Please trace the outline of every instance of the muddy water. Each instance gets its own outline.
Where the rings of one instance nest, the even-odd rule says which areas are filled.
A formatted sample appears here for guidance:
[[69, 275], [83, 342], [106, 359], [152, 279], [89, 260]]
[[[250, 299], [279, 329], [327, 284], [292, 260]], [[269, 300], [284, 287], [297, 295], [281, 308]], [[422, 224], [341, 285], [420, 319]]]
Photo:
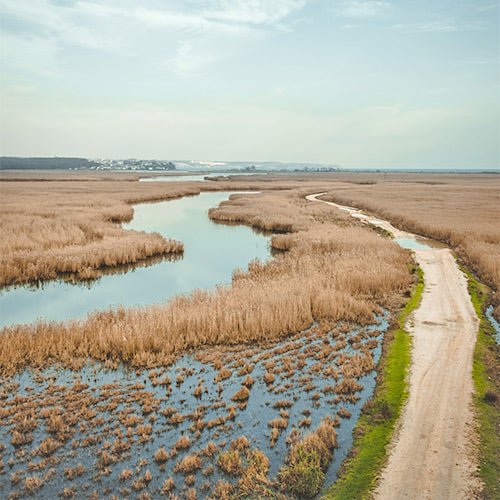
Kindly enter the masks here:
[[395, 240], [394, 240], [397, 244], [403, 248], [413, 250], [420, 250], [431, 249], [431, 247], [425, 243], [416, 238], [395, 238]]
[[[34, 494], [38, 498], [57, 498], [67, 487], [79, 498], [89, 498], [94, 491], [98, 498], [108, 498], [124, 489], [122, 496], [135, 499], [145, 492], [158, 499], [165, 480], [172, 477], [175, 483], [175, 494], [187, 499], [188, 488], [196, 488], [198, 498], [206, 498], [219, 480], [235, 484], [238, 477], [225, 474], [216, 463], [219, 454], [229, 450], [231, 441], [244, 436], [249, 440], [250, 449], [259, 449], [270, 459], [269, 479], [274, 479], [288, 452], [287, 438], [294, 428], [304, 434], [310, 429], [315, 429], [326, 414], [333, 418], [340, 409], [347, 411], [337, 421], [337, 448], [326, 476], [325, 486], [333, 484], [339, 466], [352, 444], [352, 431], [363, 404], [373, 391], [375, 372], [360, 373], [355, 381], [364, 387], [348, 399], [331, 389], [346, 377], [342, 370], [356, 354], [371, 357], [375, 364], [379, 359], [381, 337], [387, 326], [386, 316], [379, 316], [376, 324], [365, 328], [340, 326], [335, 330], [321, 329], [316, 326], [276, 344], [218, 350], [213, 348], [183, 357], [170, 367], [140, 374], [120, 368], [106, 371], [99, 365], [88, 365], [78, 372], [51, 369], [37, 374], [26, 371], [10, 381], [0, 397], [0, 441], [5, 447], [2, 453], [3, 469], [0, 473], [0, 496], [7, 497], [11, 493], [26, 493], [26, 479], [35, 477], [42, 482]], [[16, 445], [11, 440], [29, 413], [34, 414], [35, 424], [27, 433], [31, 442]], [[175, 467], [184, 457], [197, 453], [202, 467], [185, 475]], [[232, 399], [248, 376], [254, 379], [246, 406], [241, 408]], [[286, 420], [286, 428], [280, 429], [277, 441], [271, 443], [269, 422], [281, 417]], [[171, 455], [161, 467], [154, 457], [160, 447]], [[57, 447], [52, 453], [44, 451], [43, 442], [49, 438], [55, 440]], [[189, 448], [173, 450], [181, 436], [189, 437]], [[217, 449], [211, 458], [202, 451], [212, 441]], [[229, 369], [228, 379], [218, 380], [221, 365]], [[80, 475], [70, 479], [69, 469], [76, 469], [80, 463], [83, 468]], [[56, 428], [50, 424], [58, 413], [63, 424]], [[271, 373], [276, 379], [271, 383], [265, 383], [264, 373]], [[119, 479], [125, 468], [133, 472], [132, 477]], [[152, 476], [144, 485], [139, 481], [147, 472]], [[103, 449], [109, 453], [108, 463], [103, 463]], [[285, 415], [277, 406], [286, 400]], [[299, 426], [306, 415], [311, 424]], [[125, 444], [118, 448], [117, 441]]]
[[48, 282], [39, 288], [29, 287], [8, 288], [0, 291], [0, 326], [18, 323], [28, 323], [40, 318], [51, 320], [62, 320], [85, 317], [89, 312], [119, 306], [141, 306], [163, 302], [176, 294], [187, 293], [197, 288], [208, 288], [231, 281], [232, 272], [236, 268], [245, 268], [252, 259], [266, 260], [270, 257], [269, 238], [244, 226], [231, 226], [216, 224], [208, 219], [207, 210], [227, 199], [231, 193], [203, 193], [198, 196], [158, 203], [134, 205], [134, 220], [124, 228], [151, 232], [156, 231], [167, 237], [183, 241], [185, 250], [183, 257], [177, 260], [164, 259], [150, 266], [136, 268], [129, 272], [104, 276], [95, 282], [75, 285], [61, 281]]

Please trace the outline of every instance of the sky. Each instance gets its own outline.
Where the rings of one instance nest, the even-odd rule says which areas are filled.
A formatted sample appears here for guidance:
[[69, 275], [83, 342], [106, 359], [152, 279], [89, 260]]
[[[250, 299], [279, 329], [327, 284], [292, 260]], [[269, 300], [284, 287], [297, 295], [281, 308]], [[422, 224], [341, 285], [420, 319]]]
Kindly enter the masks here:
[[145, 0], [0, 0], [0, 154], [14, 156], [79, 156], [91, 158], [121, 158], [307, 162], [334, 164], [347, 168], [429, 168], [478, 169], [499, 168], [500, 120], [500, 8], [497, 0]]

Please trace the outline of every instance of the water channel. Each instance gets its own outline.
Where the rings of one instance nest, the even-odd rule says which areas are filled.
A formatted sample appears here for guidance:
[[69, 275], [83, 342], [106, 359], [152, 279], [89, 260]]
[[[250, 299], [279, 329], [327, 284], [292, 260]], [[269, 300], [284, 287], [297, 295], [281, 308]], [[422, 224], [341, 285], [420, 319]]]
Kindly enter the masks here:
[[164, 175], [160, 176], [146, 177], [139, 179], [140, 182], [154, 182], [161, 181], [159, 182], [190, 181], [205, 181], [207, 177], [225, 177], [234, 176], [257, 175], [266, 175], [266, 173], [254, 172], [233, 172], [229, 173], [209, 172], [210, 173], [200, 174], [176, 175]]
[[166, 237], [182, 241], [184, 245], [184, 256], [177, 260], [166, 259], [147, 267], [140, 267], [125, 273], [107, 275], [93, 282], [76, 285], [62, 281], [47, 282], [39, 287], [11, 287], [0, 291], [0, 326], [31, 322], [38, 319], [59, 320], [85, 317], [89, 312], [119, 306], [141, 306], [163, 302], [175, 295], [189, 292], [197, 288], [209, 288], [219, 284], [230, 283], [233, 270], [237, 268], [246, 268], [249, 262], [256, 258], [264, 261], [270, 258], [269, 238], [245, 226], [229, 226], [210, 222], [207, 213], [208, 209], [229, 198], [231, 192], [214, 192], [165, 202], [134, 205], [134, 219], [123, 228], [151, 232], [156, 231]]

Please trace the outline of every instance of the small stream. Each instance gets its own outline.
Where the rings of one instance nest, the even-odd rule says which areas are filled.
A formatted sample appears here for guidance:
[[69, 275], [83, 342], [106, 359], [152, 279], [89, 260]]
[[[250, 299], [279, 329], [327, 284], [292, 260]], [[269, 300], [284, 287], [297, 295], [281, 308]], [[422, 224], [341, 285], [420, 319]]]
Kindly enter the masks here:
[[184, 256], [174, 260], [168, 258], [152, 260], [152, 265], [133, 268], [126, 272], [106, 275], [95, 281], [73, 284], [59, 280], [44, 283], [38, 288], [32, 286], [10, 287], [0, 291], [0, 327], [18, 323], [29, 323], [38, 319], [53, 320], [66, 320], [72, 318], [82, 318], [91, 312], [121, 305], [126, 307], [147, 305], [164, 302], [174, 295], [188, 293], [197, 288], [211, 288], [218, 284], [230, 283], [233, 270], [237, 268], [245, 269], [250, 261], [257, 258], [263, 261], [271, 258], [269, 238], [245, 226], [229, 226], [212, 222], [207, 215], [208, 209], [229, 198], [232, 192], [211, 192], [164, 202], [134, 205], [134, 219], [122, 227], [139, 231], [158, 232], [168, 238], [179, 240], [184, 243]]
[[266, 175], [266, 173], [254, 172], [225, 172], [223, 173], [213, 172], [202, 174], [178, 175], [167, 175], [148, 177], [140, 178], [139, 181], [142, 182], [175, 182], [180, 181], [184, 182], [191, 181], [206, 181], [206, 178], [215, 177], [243, 176], [248, 175]]
[[497, 344], [500, 345], [500, 324], [495, 318], [493, 315], [493, 306], [489, 306], [486, 311], [486, 315], [492, 326], [495, 332], [493, 336], [495, 339]]

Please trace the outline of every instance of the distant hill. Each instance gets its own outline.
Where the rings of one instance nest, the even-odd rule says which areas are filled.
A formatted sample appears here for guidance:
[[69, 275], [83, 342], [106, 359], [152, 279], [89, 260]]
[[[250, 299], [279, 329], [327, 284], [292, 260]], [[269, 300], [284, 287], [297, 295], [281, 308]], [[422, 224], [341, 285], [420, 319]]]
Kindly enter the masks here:
[[99, 165], [95, 162], [83, 158], [64, 157], [42, 158], [3, 157], [0, 157], [0, 170], [52, 170], [83, 169], [88, 169]]

